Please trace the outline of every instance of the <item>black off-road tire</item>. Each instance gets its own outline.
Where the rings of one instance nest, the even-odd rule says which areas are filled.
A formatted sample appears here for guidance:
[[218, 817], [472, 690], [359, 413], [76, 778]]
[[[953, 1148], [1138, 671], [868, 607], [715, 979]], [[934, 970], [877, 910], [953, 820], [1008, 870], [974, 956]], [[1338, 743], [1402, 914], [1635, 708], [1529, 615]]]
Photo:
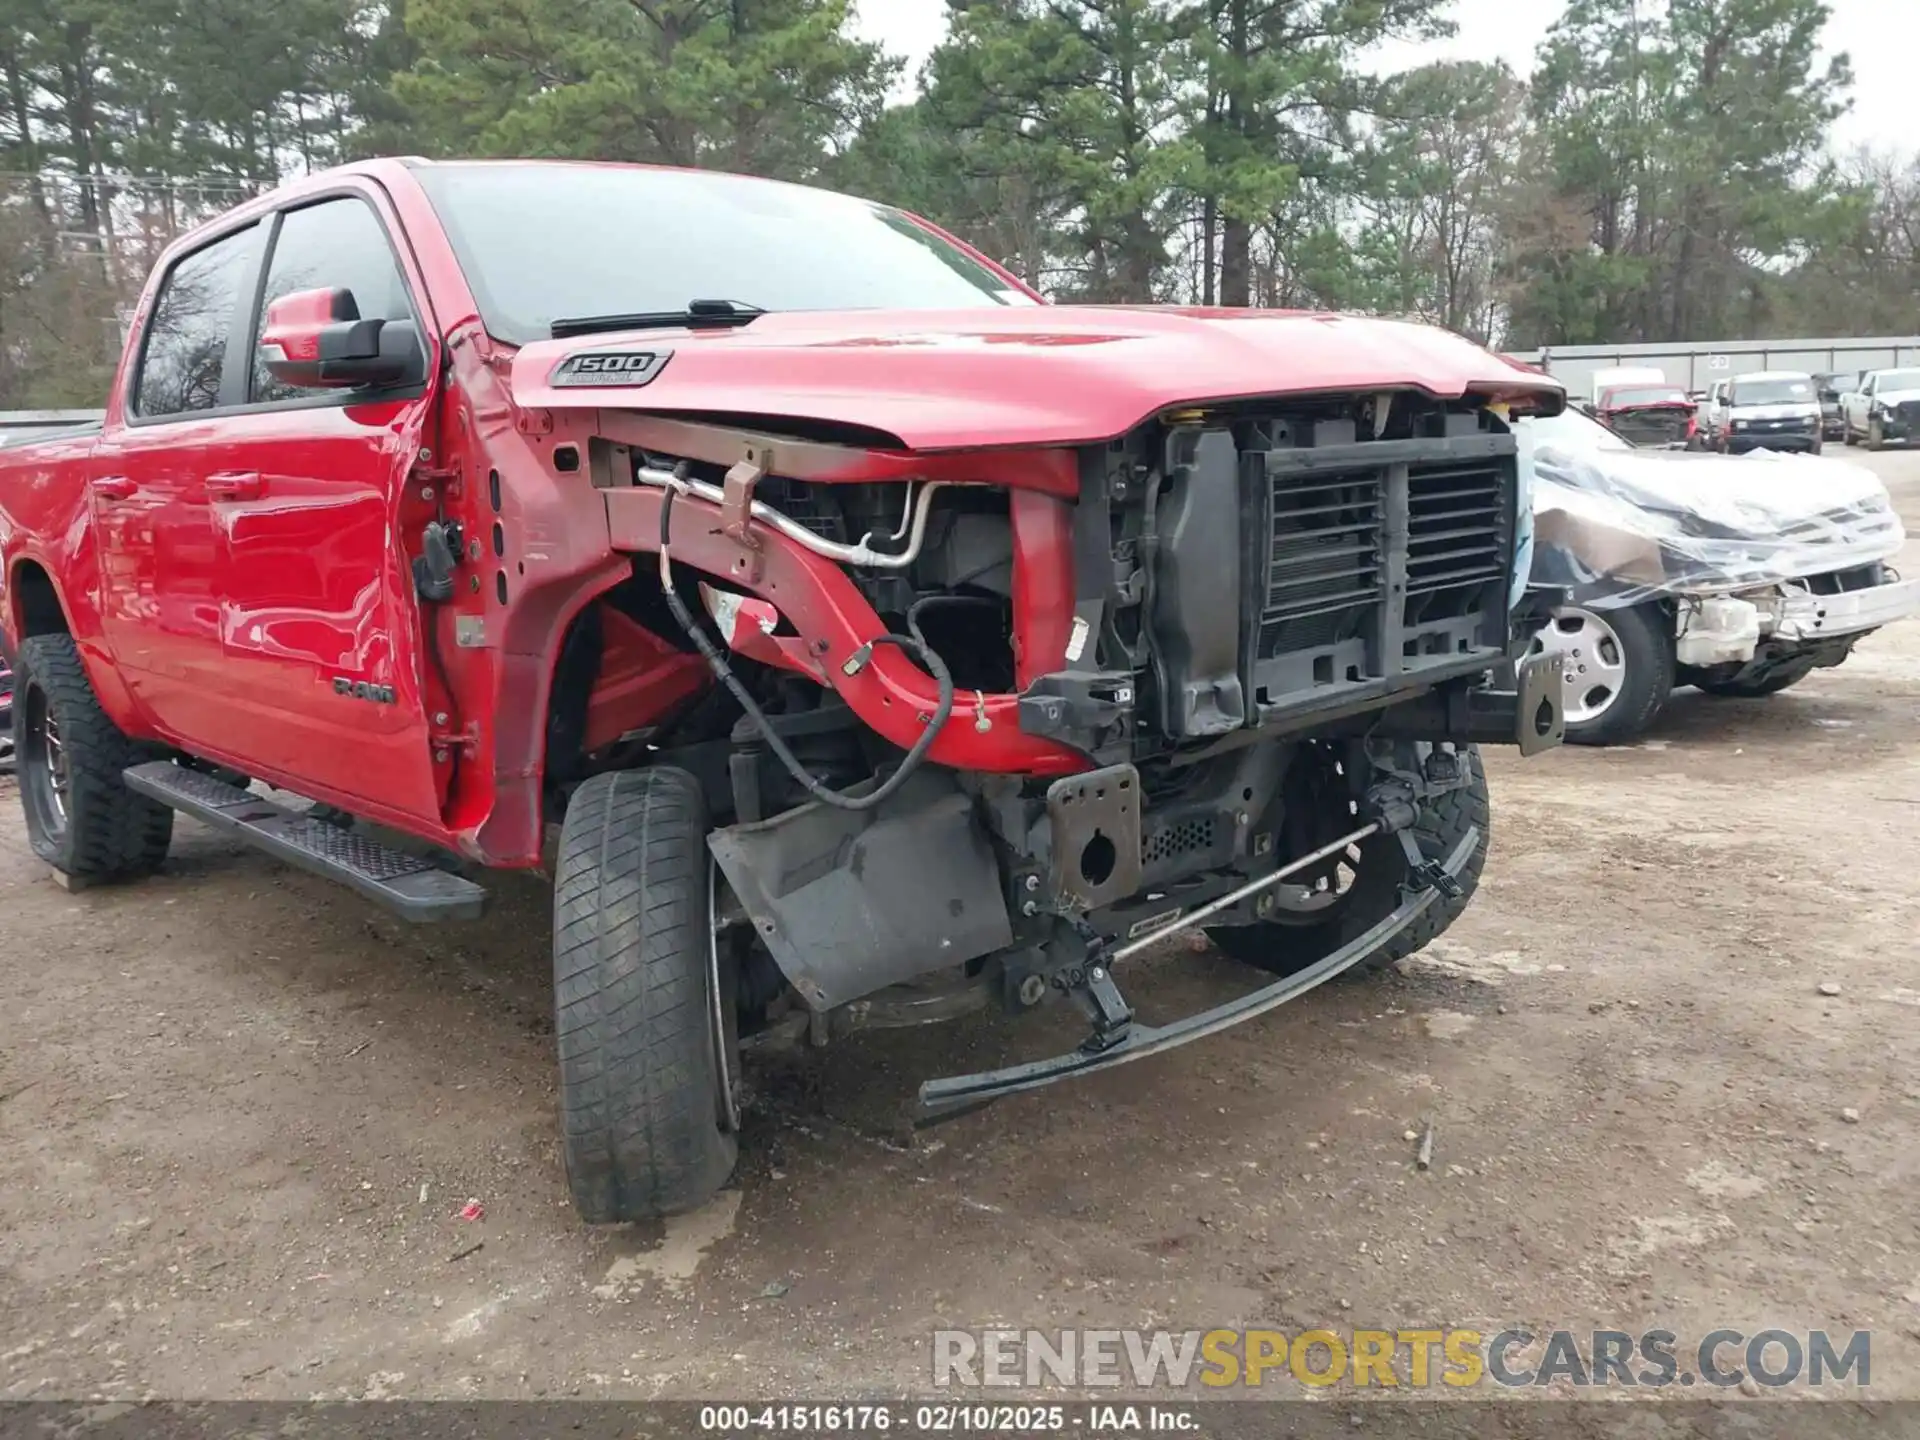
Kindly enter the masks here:
[[[16, 667], [13, 721], [15, 762], [29, 840], [36, 856], [73, 879], [99, 883], [134, 878], [154, 872], [163, 862], [170, 846], [174, 811], [129, 789], [123, 779], [126, 768], [150, 756], [114, 724], [99, 706], [71, 635], [50, 633], [23, 640]], [[64, 762], [64, 793], [57, 801], [43, 716], [51, 714]]]
[[[1266, 921], [1247, 926], [1209, 930], [1210, 939], [1233, 958], [1282, 977], [1311, 966], [1367, 931], [1399, 906], [1408, 868], [1399, 836], [1375, 837], [1363, 842], [1351, 890], [1322, 922]], [[1461, 751], [1471, 770], [1468, 785], [1442, 794], [1424, 808], [1413, 831], [1426, 858], [1444, 862], [1474, 827], [1480, 839], [1458, 879], [1463, 891], [1458, 897], [1438, 896], [1420, 916], [1380, 949], [1342, 974], [1347, 978], [1376, 973], [1419, 951], [1443, 934], [1471, 903], [1485, 865], [1490, 841], [1490, 795], [1478, 746]]]
[[692, 1210], [709, 1200], [729, 1179], [737, 1159], [737, 1139], [727, 1128], [724, 1083], [735, 1062], [720, 1053], [713, 1017], [706, 806], [697, 780], [683, 770], [663, 768], [595, 775], [574, 789], [562, 829], [555, 888], [554, 941], [557, 1040], [566, 1168], [574, 1204], [584, 1221], [596, 1224], [641, 1220]]
[[1615, 701], [1596, 719], [1565, 726], [1565, 740], [1571, 744], [1605, 746], [1626, 743], [1644, 734], [1659, 717], [1676, 683], [1674, 619], [1661, 604], [1653, 603], [1606, 612], [1605, 619], [1620, 641], [1626, 676]]

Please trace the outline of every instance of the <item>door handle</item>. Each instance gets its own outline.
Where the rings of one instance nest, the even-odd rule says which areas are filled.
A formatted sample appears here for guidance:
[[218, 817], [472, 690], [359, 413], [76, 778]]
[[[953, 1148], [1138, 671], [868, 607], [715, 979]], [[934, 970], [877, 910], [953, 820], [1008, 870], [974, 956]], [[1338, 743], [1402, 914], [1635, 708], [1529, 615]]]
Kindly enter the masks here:
[[261, 496], [264, 489], [262, 477], [258, 472], [236, 471], [210, 474], [205, 481], [210, 498], [223, 501], [251, 499]]
[[131, 498], [135, 490], [135, 484], [130, 477], [114, 475], [99, 477], [92, 481], [90, 488], [98, 498], [110, 500], [123, 500]]

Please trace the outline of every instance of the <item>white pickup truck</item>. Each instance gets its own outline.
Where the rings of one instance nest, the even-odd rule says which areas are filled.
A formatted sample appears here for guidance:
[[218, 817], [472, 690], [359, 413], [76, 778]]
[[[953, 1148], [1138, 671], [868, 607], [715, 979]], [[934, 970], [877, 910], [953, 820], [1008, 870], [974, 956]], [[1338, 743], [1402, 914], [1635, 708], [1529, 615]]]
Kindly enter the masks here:
[[1858, 389], [1841, 396], [1844, 432], [1843, 439], [1848, 444], [1864, 443], [1869, 450], [1880, 450], [1889, 442], [1910, 443], [1920, 436], [1920, 369], [1908, 368], [1867, 372]]

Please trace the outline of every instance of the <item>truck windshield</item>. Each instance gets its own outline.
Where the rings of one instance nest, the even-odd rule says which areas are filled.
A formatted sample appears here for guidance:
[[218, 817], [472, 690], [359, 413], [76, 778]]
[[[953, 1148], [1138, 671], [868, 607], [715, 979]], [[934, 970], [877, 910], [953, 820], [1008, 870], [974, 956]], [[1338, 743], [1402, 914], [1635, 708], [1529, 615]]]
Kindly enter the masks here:
[[1772, 379], [1736, 380], [1731, 387], [1730, 403], [1736, 406], [1811, 403], [1815, 398], [1811, 378], [1779, 378]]
[[490, 333], [515, 345], [546, 338], [555, 319], [684, 310], [692, 298], [724, 299], [768, 311], [970, 308], [1037, 304], [998, 274], [897, 210], [823, 190], [719, 173], [588, 165], [480, 162], [424, 165], [414, 170], [446, 230]]
[[1876, 392], [1920, 390], [1920, 370], [1909, 369], [1883, 372], [1876, 379]]

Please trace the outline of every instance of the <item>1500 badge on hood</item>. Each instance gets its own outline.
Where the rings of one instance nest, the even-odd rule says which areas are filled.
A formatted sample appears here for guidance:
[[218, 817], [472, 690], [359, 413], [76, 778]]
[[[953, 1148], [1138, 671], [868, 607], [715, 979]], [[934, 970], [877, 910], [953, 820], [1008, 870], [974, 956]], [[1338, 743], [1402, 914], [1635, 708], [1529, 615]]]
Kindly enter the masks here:
[[639, 351], [594, 351], [571, 354], [557, 363], [550, 377], [550, 384], [559, 387], [644, 386], [656, 378], [674, 354], [670, 348]]

